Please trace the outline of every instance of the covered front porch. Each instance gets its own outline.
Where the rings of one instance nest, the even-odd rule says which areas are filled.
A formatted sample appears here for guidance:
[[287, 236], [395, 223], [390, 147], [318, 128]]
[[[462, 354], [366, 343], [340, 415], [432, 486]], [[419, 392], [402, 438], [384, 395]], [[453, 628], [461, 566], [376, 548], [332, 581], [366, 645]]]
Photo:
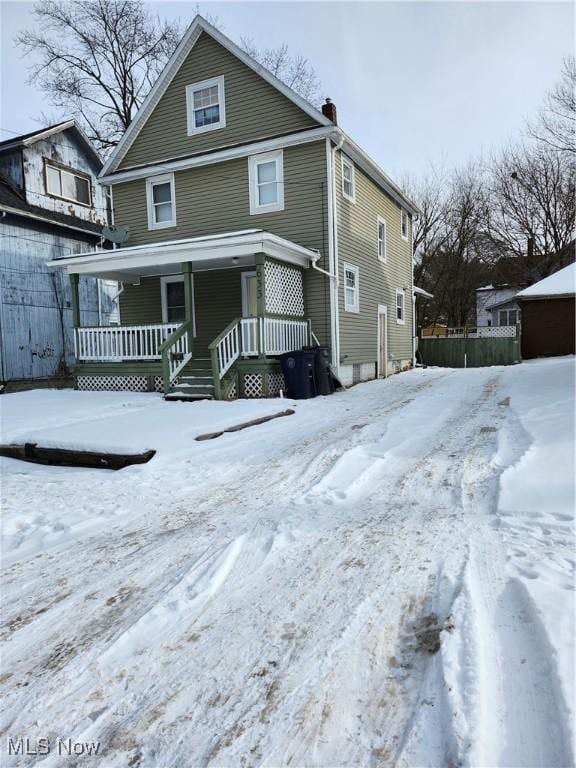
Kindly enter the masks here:
[[[76, 386], [81, 389], [125, 389], [162, 391], [170, 397], [212, 397], [220, 399], [277, 395], [284, 385], [277, 356], [316, 342], [312, 327], [305, 315], [304, 272], [319, 256], [314, 252], [264, 231], [249, 231], [84, 254], [52, 262], [53, 266], [66, 268], [71, 278], [77, 366], [75, 370]], [[120, 325], [103, 327], [81, 327], [78, 282], [81, 274], [119, 281]]]

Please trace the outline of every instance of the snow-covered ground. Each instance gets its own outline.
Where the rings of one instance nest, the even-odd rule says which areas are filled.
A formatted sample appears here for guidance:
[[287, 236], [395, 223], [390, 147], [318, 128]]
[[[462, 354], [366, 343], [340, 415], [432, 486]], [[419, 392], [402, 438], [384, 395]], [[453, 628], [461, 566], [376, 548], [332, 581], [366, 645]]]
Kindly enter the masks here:
[[[331, 397], [302, 402], [166, 403], [157, 395], [37, 391], [1, 397], [3, 441], [35, 440], [43, 444], [159, 451], [151, 462], [117, 472], [44, 467], [1, 458], [3, 515], [1, 764], [169, 768], [205, 766], [481, 766], [562, 768], [573, 765], [574, 359], [563, 358], [505, 368], [420, 370], [361, 385]], [[60, 738], [101, 744], [98, 756], [7, 756], [7, 738]], [[193, 441], [197, 435], [292, 406], [296, 414], [207, 442]]]

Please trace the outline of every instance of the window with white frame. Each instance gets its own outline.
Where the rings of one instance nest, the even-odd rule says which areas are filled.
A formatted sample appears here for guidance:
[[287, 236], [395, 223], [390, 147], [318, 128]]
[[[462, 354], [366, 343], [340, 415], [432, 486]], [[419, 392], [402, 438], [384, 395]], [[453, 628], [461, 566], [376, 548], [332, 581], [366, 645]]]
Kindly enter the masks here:
[[386, 231], [386, 222], [382, 217], [378, 217], [377, 222], [378, 244], [378, 258], [381, 262], [386, 263], [387, 252]]
[[409, 217], [407, 211], [403, 208], [400, 209], [401, 221], [401, 235], [404, 240], [408, 240], [409, 234]]
[[152, 230], [171, 227], [176, 225], [174, 174], [164, 174], [160, 176], [152, 177], [147, 178], [147, 197], [148, 219], [148, 228]]
[[345, 198], [355, 203], [355, 172], [353, 163], [342, 154], [342, 193]]
[[518, 311], [515, 309], [506, 309], [502, 310], [499, 310], [499, 326], [504, 326], [515, 325], [518, 321]]
[[249, 173], [249, 198], [251, 215], [284, 210], [283, 150], [276, 151], [248, 157]]
[[344, 264], [344, 297], [345, 311], [359, 313], [359, 268], [349, 264]]
[[396, 320], [398, 324], [405, 324], [405, 291], [397, 288], [396, 293]]
[[188, 135], [193, 135], [225, 127], [226, 123], [225, 116], [225, 100], [224, 77], [218, 77], [186, 86], [187, 116]]
[[46, 190], [49, 195], [67, 200], [69, 200], [84, 206], [91, 206], [91, 189], [90, 180], [87, 176], [46, 163], [45, 167], [46, 181]]

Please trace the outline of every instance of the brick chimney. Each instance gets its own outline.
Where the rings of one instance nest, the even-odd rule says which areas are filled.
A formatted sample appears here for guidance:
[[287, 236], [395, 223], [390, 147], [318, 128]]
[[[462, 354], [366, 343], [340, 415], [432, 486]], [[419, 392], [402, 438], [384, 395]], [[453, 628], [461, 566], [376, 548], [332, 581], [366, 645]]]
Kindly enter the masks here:
[[332, 102], [331, 98], [327, 97], [324, 104], [322, 106], [322, 112], [324, 116], [331, 120], [333, 124], [337, 125], [337, 112], [335, 104]]

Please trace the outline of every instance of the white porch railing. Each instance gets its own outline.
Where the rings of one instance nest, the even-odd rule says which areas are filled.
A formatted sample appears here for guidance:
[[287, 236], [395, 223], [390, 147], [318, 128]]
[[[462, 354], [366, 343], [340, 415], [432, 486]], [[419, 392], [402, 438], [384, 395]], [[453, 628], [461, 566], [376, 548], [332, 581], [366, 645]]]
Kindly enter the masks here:
[[[160, 345], [173, 333], [179, 328], [180, 323], [166, 324], [131, 326], [83, 327], [75, 329], [75, 354], [78, 361], [114, 362], [129, 360], [161, 360]], [[186, 334], [181, 340], [183, 349], [177, 351], [186, 354], [188, 350], [188, 338]]]
[[261, 354], [270, 355], [278, 355], [296, 350], [312, 343], [310, 327], [307, 320], [295, 320], [283, 318], [267, 317], [263, 318], [242, 318], [232, 322], [209, 347], [212, 355], [214, 374], [220, 381], [239, 357], [255, 357]]
[[277, 355], [296, 350], [311, 343], [309, 324], [306, 320], [295, 320], [280, 318], [265, 317], [267, 318], [244, 318], [240, 320], [242, 346], [240, 355], [247, 357], [256, 356], [261, 353], [272, 355]]

